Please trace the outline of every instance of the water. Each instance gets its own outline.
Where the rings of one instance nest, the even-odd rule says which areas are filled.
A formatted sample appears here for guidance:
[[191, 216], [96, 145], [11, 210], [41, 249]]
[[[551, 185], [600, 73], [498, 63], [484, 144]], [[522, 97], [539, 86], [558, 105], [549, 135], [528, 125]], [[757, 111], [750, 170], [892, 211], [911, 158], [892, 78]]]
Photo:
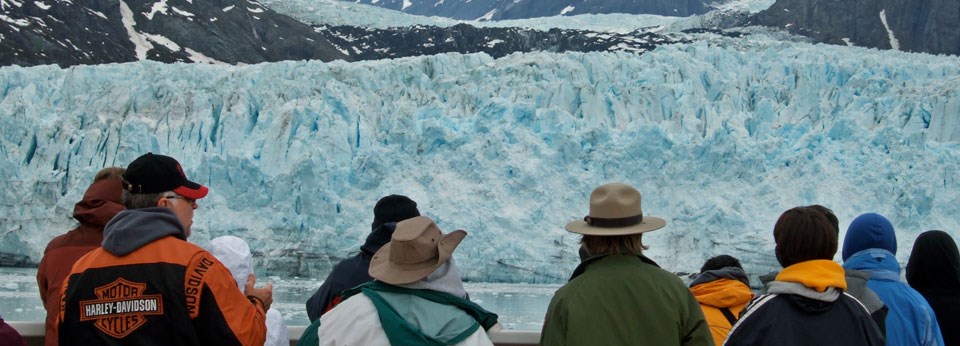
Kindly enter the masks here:
[[[558, 285], [495, 284], [489, 283], [466, 283], [465, 287], [474, 302], [489, 310], [498, 314], [504, 329], [521, 330], [540, 330], [547, 306]], [[36, 281], [36, 268], [16, 268], [0, 267], [0, 316], [7, 321], [44, 321], [46, 313], [40, 299]], [[303, 304], [323, 282], [318, 279], [311, 279], [268, 277], [267, 281], [272, 282], [274, 289], [274, 300], [273, 307], [282, 313], [287, 324], [293, 326], [310, 324]], [[258, 283], [263, 283], [263, 278], [258, 278]]]

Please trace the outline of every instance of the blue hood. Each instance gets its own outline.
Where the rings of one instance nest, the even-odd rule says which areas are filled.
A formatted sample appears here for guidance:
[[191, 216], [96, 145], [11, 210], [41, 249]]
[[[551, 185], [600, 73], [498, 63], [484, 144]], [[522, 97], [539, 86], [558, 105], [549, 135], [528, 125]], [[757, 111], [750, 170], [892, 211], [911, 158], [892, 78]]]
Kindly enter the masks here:
[[897, 251], [897, 243], [893, 226], [886, 218], [881, 215], [873, 213], [866, 213], [853, 220], [848, 228], [844, 239], [842, 251], [842, 257], [845, 261], [850, 257], [856, 253], [868, 249], [877, 248], [886, 250], [895, 255]]

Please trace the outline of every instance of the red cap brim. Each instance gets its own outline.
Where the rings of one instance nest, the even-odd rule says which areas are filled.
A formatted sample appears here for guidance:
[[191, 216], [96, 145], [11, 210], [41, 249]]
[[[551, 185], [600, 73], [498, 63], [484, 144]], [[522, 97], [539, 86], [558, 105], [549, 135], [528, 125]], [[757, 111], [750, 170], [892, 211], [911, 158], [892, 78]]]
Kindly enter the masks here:
[[192, 199], [197, 200], [205, 197], [208, 194], [209, 190], [206, 186], [187, 181], [189, 182], [183, 186], [178, 187], [172, 190], [179, 195]]

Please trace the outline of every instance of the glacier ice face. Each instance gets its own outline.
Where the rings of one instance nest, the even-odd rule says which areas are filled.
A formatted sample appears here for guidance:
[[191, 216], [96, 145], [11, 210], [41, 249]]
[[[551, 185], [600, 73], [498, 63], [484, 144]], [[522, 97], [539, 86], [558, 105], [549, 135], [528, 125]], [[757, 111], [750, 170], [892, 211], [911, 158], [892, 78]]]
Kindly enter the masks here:
[[778, 214], [794, 206], [820, 203], [835, 210], [843, 228], [860, 212], [878, 212], [890, 218], [897, 228], [901, 249], [909, 249], [917, 232], [937, 228], [958, 236], [958, 136], [960, 63], [957, 58], [755, 39], [750, 41], [719, 38], [710, 42], [666, 46], [642, 55], [622, 53], [518, 54], [495, 60], [485, 55], [445, 55], [359, 63], [285, 62], [236, 67], [144, 62], [103, 66], [0, 68], [0, 174], [6, 179], [0, 192], [0, 252], [24, 255], [37, 262], [47, 241], [73, 226], [69, 213], [98, 168], [125, 164], [148, 150], [178, 157], [190, 178], [211, 187], [211, 194], [199, 202], [191, 240], [204, 246], [213, 237], [230, 234], [246, 238], [269, 275], [320, 275], [329, 263], [356, 252], [369, 230], [374, 202], [386, 193], [408, 194], [444, 231], [465, 228], [470, 234], [455, 253], [466, 280], [562, 283], [577, 263], [578, 237], [563, 230], [563, 224], [586, 215], [591, 188], [606, 182], [622, 180], [643, 192], [645, 213], [668, 219], [667, 228], [647, 235], [648, 255], [672, 272], [694, 272], [707, 257], [726, 252], [740, 257], [749, 271], [760, 274], [776, 268], [771, 231]]

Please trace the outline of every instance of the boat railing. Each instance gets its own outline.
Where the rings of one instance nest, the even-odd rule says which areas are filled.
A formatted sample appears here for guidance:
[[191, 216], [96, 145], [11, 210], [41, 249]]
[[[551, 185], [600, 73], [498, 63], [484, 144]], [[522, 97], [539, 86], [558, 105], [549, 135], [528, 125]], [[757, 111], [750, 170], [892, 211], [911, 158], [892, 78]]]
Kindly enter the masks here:
[[[531, 331], [509, 330], [490, 331], [489, 335], [494, 344], [500, 346], [520, 346], [537, 345], [541, 336], [539, 331]], [[19, 332], [27, 342], [27, 346], [42, 346], [45, 332], [45, 327], [43, 322], [26, 322], [8, 321], [6, 322]], [[288, 326], [288, 334], [291, 338], [290, 345], [295, 346], [306, 326]]]

